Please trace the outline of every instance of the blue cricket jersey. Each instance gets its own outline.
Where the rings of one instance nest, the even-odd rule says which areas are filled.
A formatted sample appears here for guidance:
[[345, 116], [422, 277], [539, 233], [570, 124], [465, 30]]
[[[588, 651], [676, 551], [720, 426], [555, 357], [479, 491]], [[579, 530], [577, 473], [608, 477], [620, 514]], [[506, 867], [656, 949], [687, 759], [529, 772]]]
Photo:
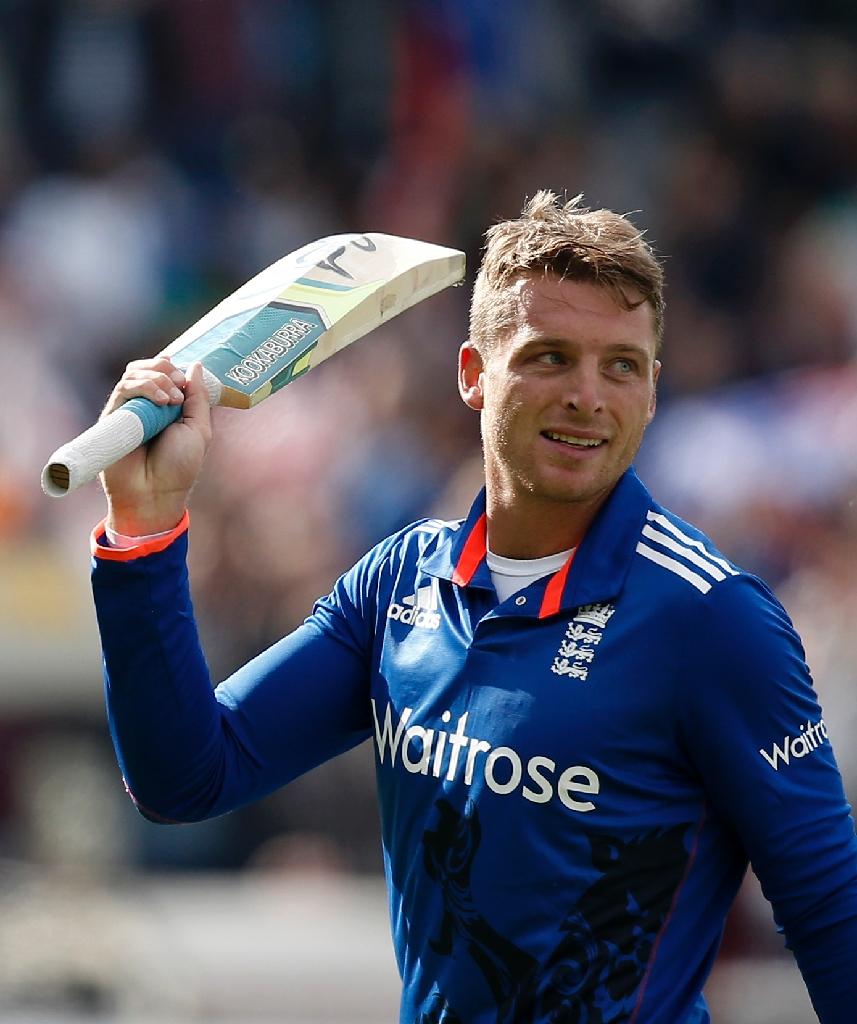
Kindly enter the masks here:
[[192, 616], [183, 536], [140, 558], [95, 544], [93, 583], [104, 651], [109, 723], [126, 784], [144, 814], [157, 820], [188, 821], [220, 814], [270, 792], [326, 759], [369, 738], [374, 742], [393, 939], [403, 986], [401, 1021], [410, 1024], [702, 1024], [710, 1019], [700, 993], [715, 956], [726, 916], [750, 860], [795, 955], [823, 1024], [853, 1022], [857, 995], [857, 845], [853, 822], [799, 640], [784, 610], [762, 582], [729, 563], [703, 534], [657, 505], [631, 469], [617, 485], [567, 565], [498, 604], [486, 562], [484, 493], [463, 523], [421, 522], [383, 541], [344, 575], [304, 624], [212, 691]]

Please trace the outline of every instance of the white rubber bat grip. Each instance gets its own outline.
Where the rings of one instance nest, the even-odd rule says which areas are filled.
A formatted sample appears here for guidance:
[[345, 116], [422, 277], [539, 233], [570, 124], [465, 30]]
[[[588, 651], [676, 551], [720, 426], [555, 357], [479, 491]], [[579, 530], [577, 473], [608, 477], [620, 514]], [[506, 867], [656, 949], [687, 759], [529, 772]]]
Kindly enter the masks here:
[[[169, 426], [181, 414], [181, 406], [159, 406], [143, 398], [133, 398], [118, 409], [104, 417], [71, 441], [58, 448], [50, 457], [42, 472], [41, 482], [44, 493], [51, 497], [62, 497], [98, 476], [100, 472], [112, 465]], [[203, 370], [204, 382], [208, 390], [210, 404], [216, 404], [222, 389], [220, 382], [209, 371]]]

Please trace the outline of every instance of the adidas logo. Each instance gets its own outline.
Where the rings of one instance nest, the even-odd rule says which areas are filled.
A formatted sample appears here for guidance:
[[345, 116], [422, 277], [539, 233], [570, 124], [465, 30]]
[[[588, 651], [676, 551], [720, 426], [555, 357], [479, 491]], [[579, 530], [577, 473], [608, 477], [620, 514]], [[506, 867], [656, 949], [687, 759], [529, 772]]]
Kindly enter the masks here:
[[401, 603], [394, 602], [390, 604], [387, 614], [387, 618], [409, 626], [431, 630], [437, 630], [440, 626], [440, 616], [437, 611], [438, 605], [438, 581], [434, 578], [429, 585], [419, 588], [414, 595], [404, 597]]

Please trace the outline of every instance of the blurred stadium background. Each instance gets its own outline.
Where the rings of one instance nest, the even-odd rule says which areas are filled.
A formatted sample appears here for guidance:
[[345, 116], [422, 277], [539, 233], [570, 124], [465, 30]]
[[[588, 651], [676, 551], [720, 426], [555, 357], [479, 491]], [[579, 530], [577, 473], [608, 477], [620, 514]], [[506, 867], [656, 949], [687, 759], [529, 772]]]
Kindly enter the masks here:
[[[662, 501], [701, 524], [728, 553], [772, 582], [802, 632], [850, 795], [857, 797], [856, 629], [857, 481], [857, 5], [849, 0], [235, 0], [8, 0], [0, 4], [0, 347], [7, 381], [0, 404], [0, 1020], [6, 1022], [393, 1021], [398, 990], [386, 924], [370, 751], [366, 746], [253, 808], [206, 825], [166, 830], [141, 821], [126, 801], [104, 728], [97, 643], [88, 591], [88, 531], [103, 512], [97, 487], [56, 503], [41, 497], [38, 472], [53, 447], [91, 422], [127, 360], [155, 352], [209, 306], [272, 259], [323, 233], [364, 228], [407, 234], [465, 248], [475, 268], [483, 229], [545, 185], [633, 215], [668, 261], [668, 311], [660, 410], [638, 466]], [[417, 516], [463, 514], [479, 478], [477, 424], [454, 396], [454, 353], [466, 330], [467, 289], [457, 289], [412, 312], [249, 415], [217, 411], [217, 442], [193, 501], [192, 568], [196, 606], [213, 673], [219, 678], [297, 623], [337, 575], [379, 537]], [[709, 994], [720, 1024], [804, 1024], [815, 1017], [752, 878], [735, 909]]]

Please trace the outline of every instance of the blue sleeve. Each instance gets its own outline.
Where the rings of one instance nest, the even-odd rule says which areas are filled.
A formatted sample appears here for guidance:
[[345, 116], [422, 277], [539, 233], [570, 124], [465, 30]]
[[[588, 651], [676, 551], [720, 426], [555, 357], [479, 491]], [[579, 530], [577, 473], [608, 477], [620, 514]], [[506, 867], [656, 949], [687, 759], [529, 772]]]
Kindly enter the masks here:
[[380, 545], [345, 575], [302, 626], [257, 657], [213, 690], [194, 620], [185, 559], [188, 539], [184, 535], [162, 552], [121, 563], [94, 558], [92, 582], [103, 651], [107, 710], [111, 734], [127, 788], [143, 814], [157, 821], [192, 821], [221, 814], [269, 793], [318, 764], [360, 743], [370, 735], [368, 692], [375, 617], [374, 579], [391, 543]]
[[697, 606], [697, 617], [686, 635], [695, 647], [689, 660], [697, 669], [684, 686], [682, 741], [699, 774], [712, 806], [732, 828], [742, 844], [799, 965], [818, 1016], [824, 1024], [852, 1022], [857, 995], [857, 843], [853, 820], [799, 639], [784, 609], [758, 579], [741, 575], [720, 583]]

